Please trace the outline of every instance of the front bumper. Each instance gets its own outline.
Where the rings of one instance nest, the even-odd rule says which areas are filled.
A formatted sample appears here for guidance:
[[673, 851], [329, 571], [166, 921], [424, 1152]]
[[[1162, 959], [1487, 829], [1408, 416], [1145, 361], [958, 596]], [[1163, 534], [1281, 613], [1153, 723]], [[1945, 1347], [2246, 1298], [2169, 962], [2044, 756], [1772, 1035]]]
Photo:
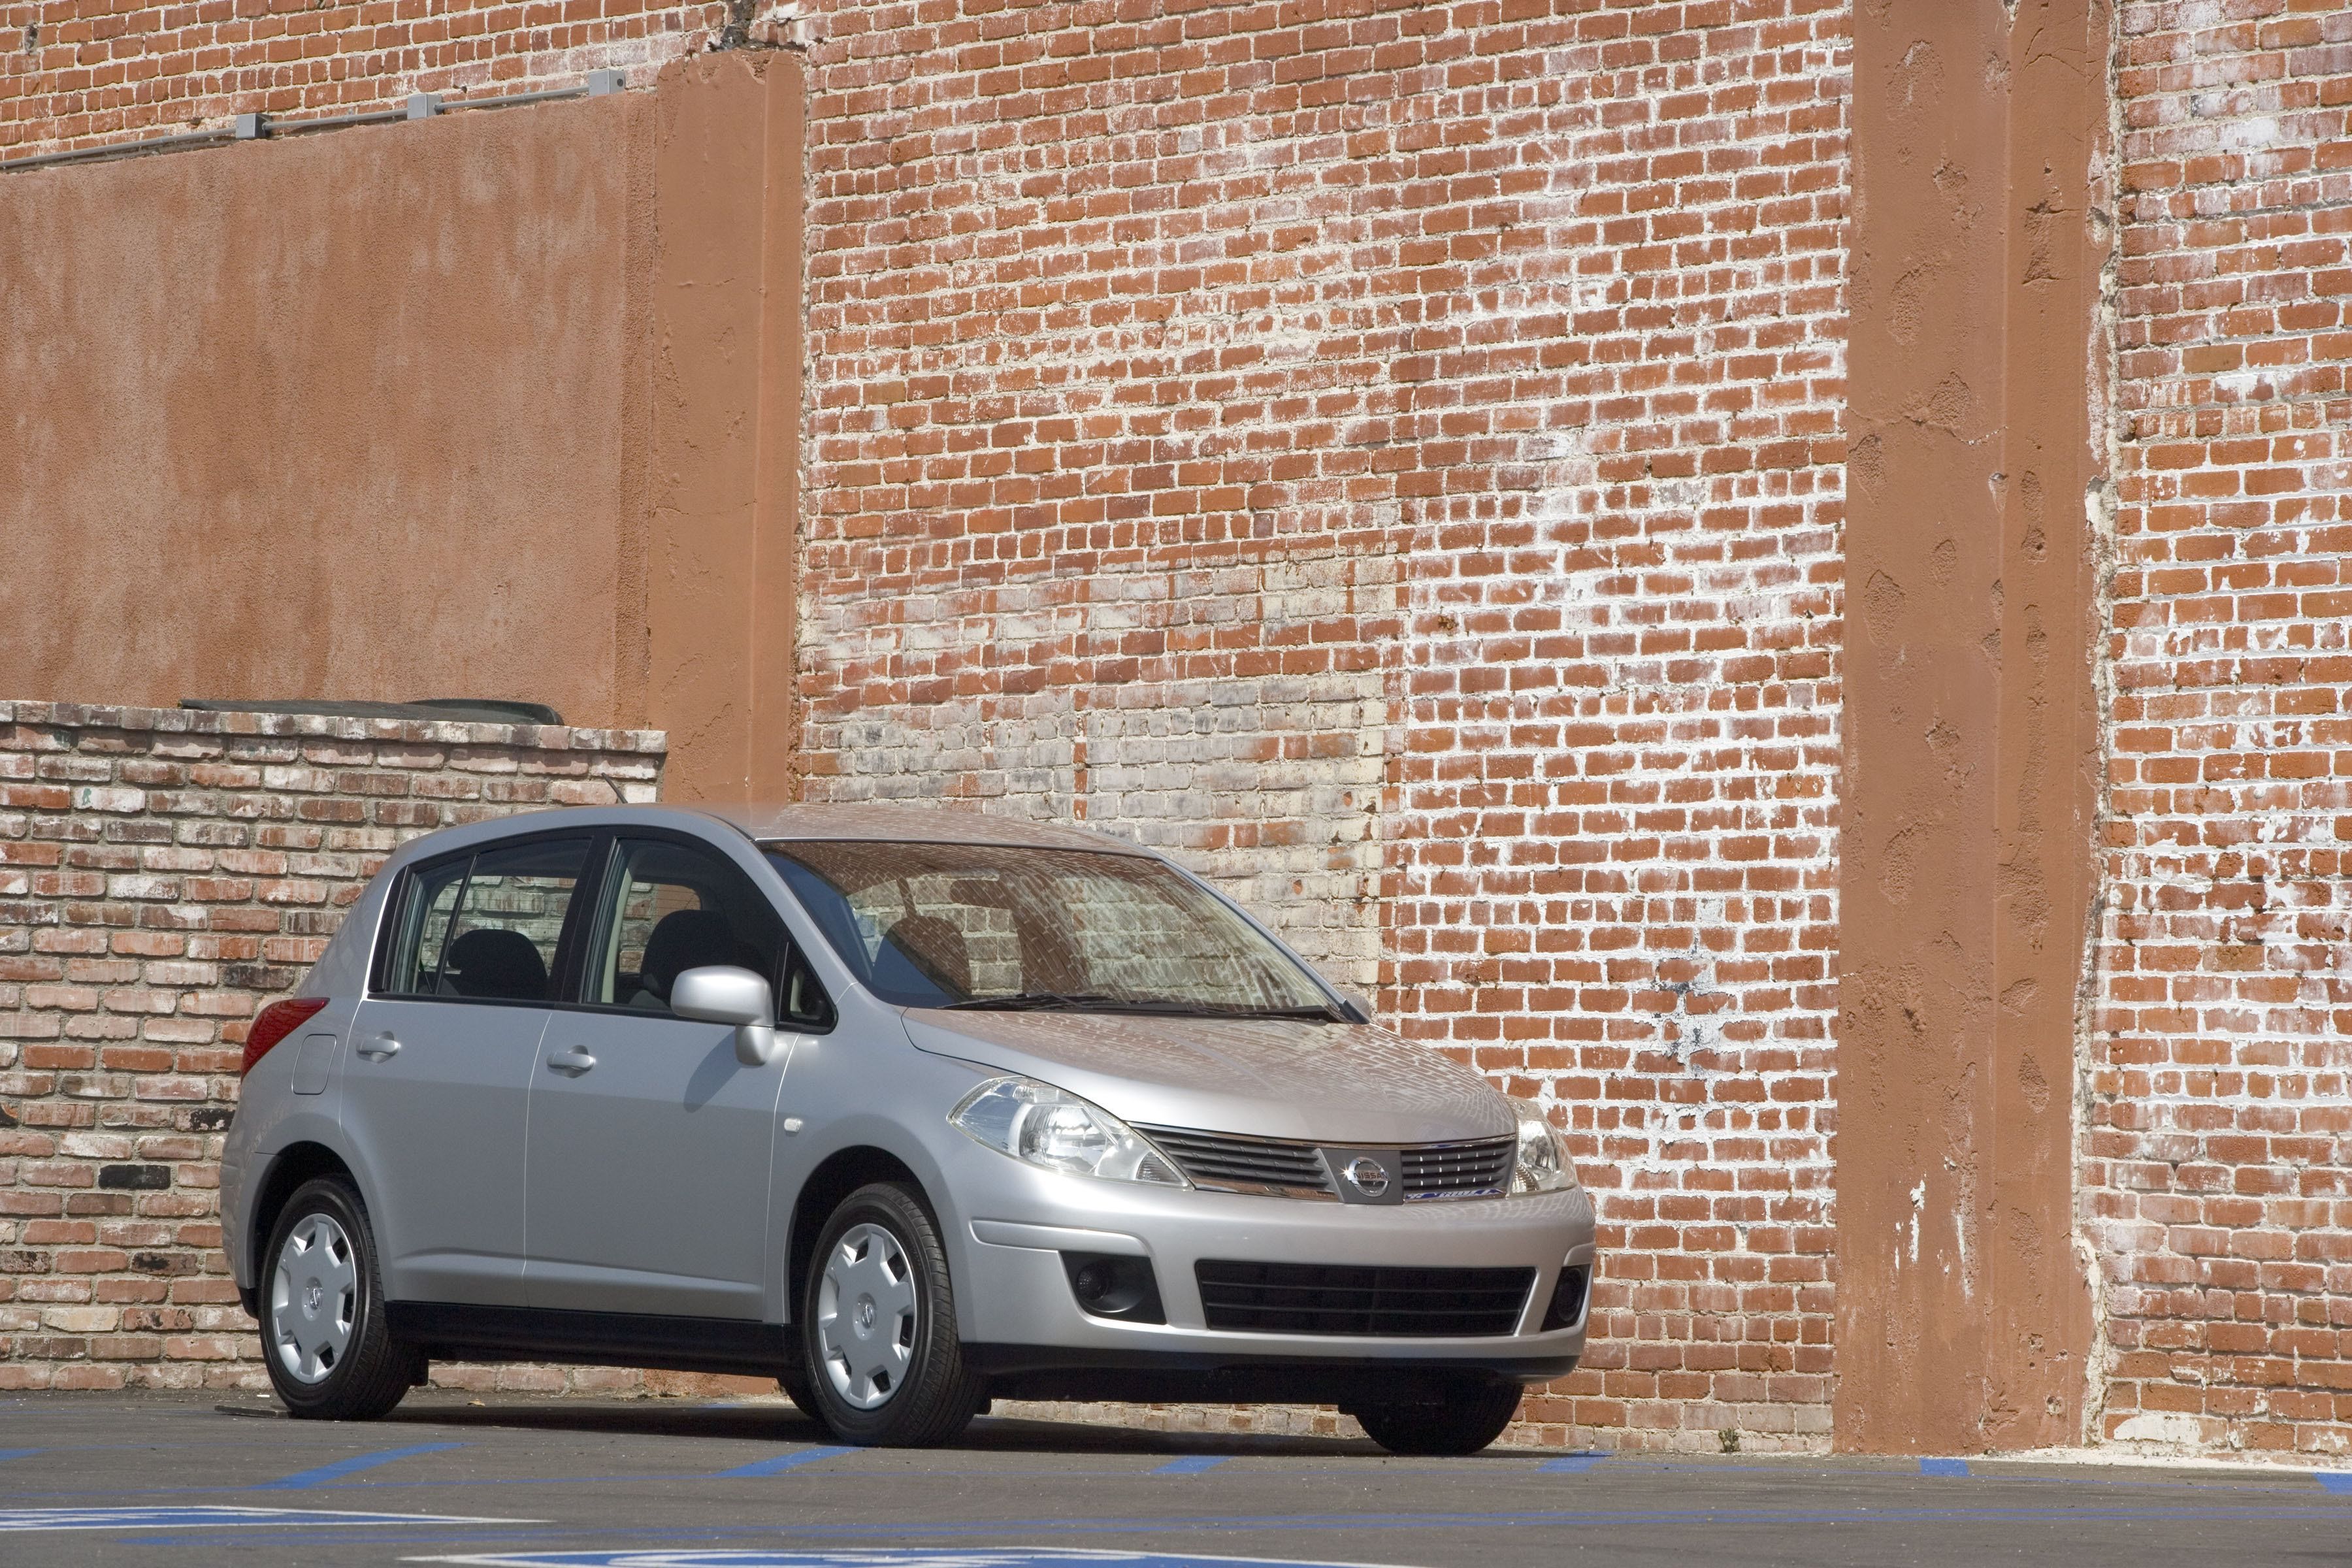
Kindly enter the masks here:
[[[1381, 1206], [1173, 1189], [1052, 1174], [972, 1146], [984, 1165], [959, 1158], [954, 1188], [963, 1215], [950, 1223], [963, 1336], [984, 1370], [1044, 1386], [1055, 1372], [1249, 1373], [1262, 1382], [1311, 1372], [1376, 1368], [1473, 1371], [1533, 1383], [1572, 1370], [1585, 1347], [1587, 1307], [1564, 1329], [1540, 1327], [1563, 1268], [1594, 1265], [1594, 1213], [1584, 1191]], [[1289, 1264], [1528, 1268], [1535, 1277], [1513, 1333], [1465, 1337], [1399, 1337], [1226, 1331], [1209, 1328], [1193, 1268], [1204, 1259]], [[1139, 1257], [1150, 1260], [1167, 1321], [1150, 1324], [1094, 1316], [1079, 1308], [1062, 1258], [1065, 1252]]]

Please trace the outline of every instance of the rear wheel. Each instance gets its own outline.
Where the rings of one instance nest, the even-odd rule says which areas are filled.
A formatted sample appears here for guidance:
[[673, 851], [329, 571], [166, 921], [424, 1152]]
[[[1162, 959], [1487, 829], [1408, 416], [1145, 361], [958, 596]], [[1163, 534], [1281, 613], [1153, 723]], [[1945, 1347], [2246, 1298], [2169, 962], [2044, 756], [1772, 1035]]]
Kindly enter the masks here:
[[293, 1194], [273, 1226], [261, 1287], [264, 1357], [273, 1386], [292, 1416], [366, 1421], [393, 1409], [423, 1372], [422, 1357], [389, 1336], [372, 1230], [358, 1195], [344, 1180], [322, 1177], [305, 1184]]
[[1348, 1409], [1374, 1441], [1393, 1453], [1420, 1456], [1461, 1456], [1478, 1452], [1491, 1444], [1508, 1426], [1519, 1405], [1522, 1391], [1518, 1384], [1465, 1378], [1450, 1384], [1437, 1403], [1361, 1405]]
[[[899, 1183], [871, 1184], [851, 1194], [828, 1218], [811, 1262], [800, 1317], [805, 1361], [804, 1378], [813, 1404], [802, 1405], [845, 1442], [867, 1446], [927, 1447], [950, 1441], [966, 1426], [982, 1396], [982, 1385], [963, 1362], [944, 1248], [929, 1214], [913, 1189]], [[801, 1392], [791, 1380], [780, 1380], [798, 1405]]]

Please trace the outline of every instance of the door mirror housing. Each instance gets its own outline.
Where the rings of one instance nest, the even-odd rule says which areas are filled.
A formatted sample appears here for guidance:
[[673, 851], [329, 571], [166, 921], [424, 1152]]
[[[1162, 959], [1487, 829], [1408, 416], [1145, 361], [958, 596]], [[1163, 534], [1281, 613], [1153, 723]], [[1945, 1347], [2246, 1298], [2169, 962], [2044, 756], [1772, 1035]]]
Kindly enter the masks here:
[[768, 981], [752, 971], [730, 965], [714, 965], [685, 970], [672, 981], [670, 1009], [678, 1017], [698, 1021], [735, 1026], [735, 1054], [745, 1067], [759, 1067], [772, 1059], [775, 1049], [773, 1000]]
[[1334, 985], [1333, 989], [1340, 1000], [1341, 1011], [1348, 1016], [1350, 1022], [1371, 1025], [1376, 1019], [1371, 1001], [1362, 994], [1350, 987]]

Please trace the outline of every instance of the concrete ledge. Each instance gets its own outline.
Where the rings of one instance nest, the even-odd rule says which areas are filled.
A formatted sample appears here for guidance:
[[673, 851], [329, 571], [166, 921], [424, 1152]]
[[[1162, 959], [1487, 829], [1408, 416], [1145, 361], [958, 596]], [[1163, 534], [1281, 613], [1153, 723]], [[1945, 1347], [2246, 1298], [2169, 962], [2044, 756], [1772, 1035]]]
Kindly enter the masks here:
[[614, 730], [565, 726], [364, 719], [260, 712], [225, 712], [128, 706], [104, 706], [19, 700], [0, 701], [0, 723], [173, 733], [329, 739], [417, 744], [509, 746], [547, 751], [585, 751], [667, 755], [667, 733], [650, 730]]

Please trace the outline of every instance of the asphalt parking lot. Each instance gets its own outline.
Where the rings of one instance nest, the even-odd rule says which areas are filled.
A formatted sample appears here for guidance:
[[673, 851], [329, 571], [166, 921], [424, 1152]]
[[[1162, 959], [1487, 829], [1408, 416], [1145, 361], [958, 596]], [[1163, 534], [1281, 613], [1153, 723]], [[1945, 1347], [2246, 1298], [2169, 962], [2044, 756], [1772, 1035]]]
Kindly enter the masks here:
[[2352, 1562], [2352, 1477], [2251, 1468], [2190, 1469], [1990, 1461], [1658, 1458], [1496, 1450], [1466, 1460], [1396, 1459], [1363, 1442], [1188, 1436], [1034, 1421], [982, 1418], [954, 1448], [917, 1452], [841, 1449], [783, 1403], [593, 1402], [432, 1394], [414, 1397], [388, 1421], [362, 1426], [293, 1423], [252, 1396], [31, 1394], [0, 1397], [0, 1564], [401, 1563], [404, 1563], [750, 1564], [791, 1552], [938, 1568], [1016, 1568], [1024, 1548], [1109, 1568], [1163, 1568], [1220, 1557], [1444, 1568], [1531, 1568], [1554, 1563], [1975, 1563], [1997, 1559], [2094, 1564]]

